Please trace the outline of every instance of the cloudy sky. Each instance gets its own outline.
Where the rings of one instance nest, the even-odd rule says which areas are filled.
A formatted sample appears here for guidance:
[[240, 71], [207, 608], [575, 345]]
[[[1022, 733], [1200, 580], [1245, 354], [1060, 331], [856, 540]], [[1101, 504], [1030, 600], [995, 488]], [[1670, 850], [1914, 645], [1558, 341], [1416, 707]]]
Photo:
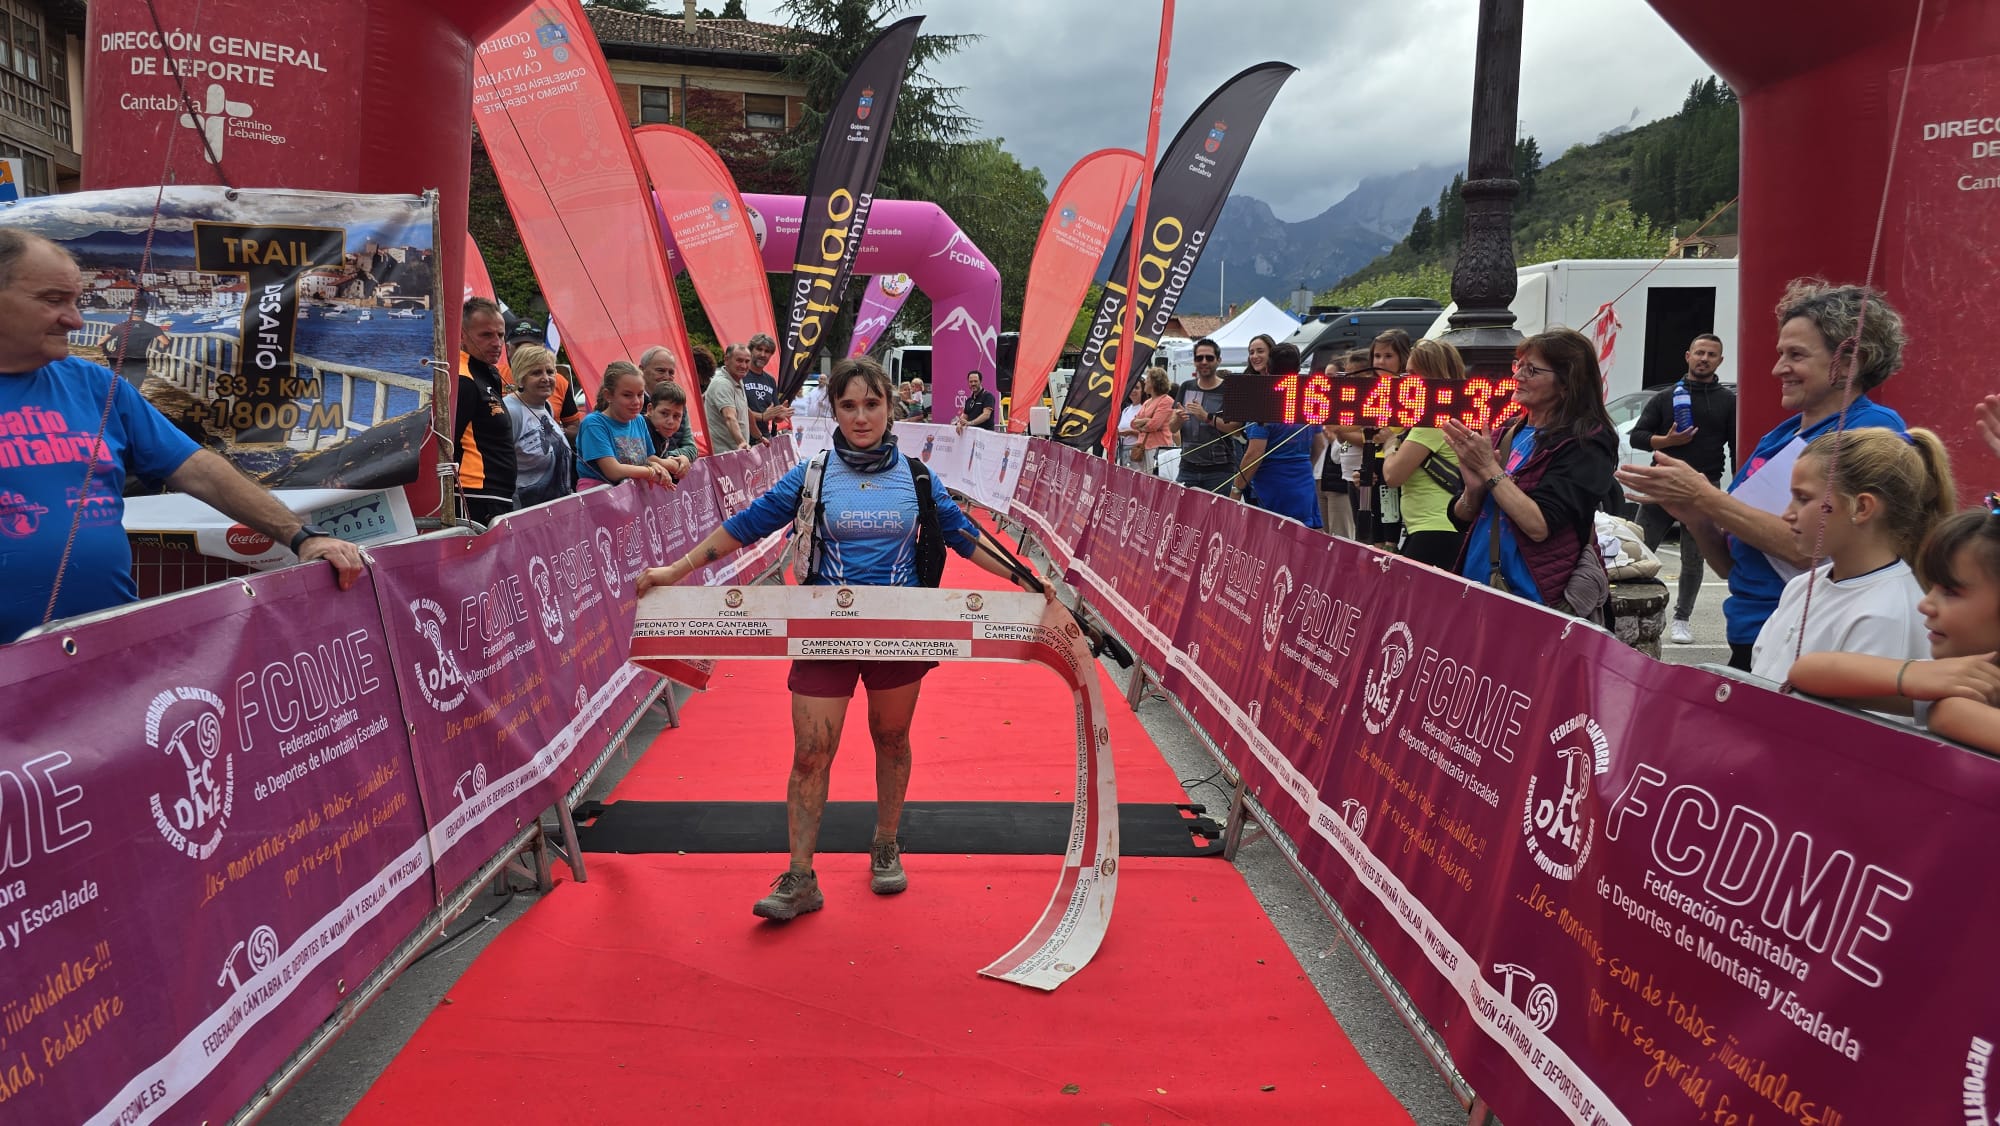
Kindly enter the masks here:
[[[1304, 220], [1340, 200], [1364, 176], [1466, 159], [1476, 20], [1476, 0], [1180, 0], [1161, 146], [1204, 98], [1233, 73], [1271, 58], [1299, 67], [1273, 105], [1234, 190], [1266, 200], [1282, 220]], [[919, 0], [927, 33], [975, 33], [985, 37], [933, 69], [934, 78], [964, 87], [963, 103], [987, 136], [1003, 136], [1011, 153], [1042, 170], [1052, 186], [1078, 157], [1101, 146], [1142, 149], [1157, 31], [1157, 4], [1124, 0]], [[1519, 116], [1548, 158], [1634, 119], [1642, 123], [1676, 111], [1689, 85], [1711, 72], [1643, 0], [1527, 0]], [[746, 0], [751, 19], [778, 20], [778, 0]]]

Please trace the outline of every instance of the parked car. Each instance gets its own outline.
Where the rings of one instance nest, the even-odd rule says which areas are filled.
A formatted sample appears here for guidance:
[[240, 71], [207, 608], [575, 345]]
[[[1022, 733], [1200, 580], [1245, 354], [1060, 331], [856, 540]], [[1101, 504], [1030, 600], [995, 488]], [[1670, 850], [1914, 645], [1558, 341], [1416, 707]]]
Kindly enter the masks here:
[[1315, 312], [1284, 342], [1296, 345], [1310, 371], [1318, 371], [1350, 350], [1366, 347], [1375, 337], [1388, 330], [1401, 328], [1413, 339], [1421, 338], [1444, 309], [1442, 303], [1430, 298], [1401, 297], [1381, 299], [1365, 309], [1324, 310]]
[[[1644, 390], [1622, 394], [1606, 403], [1606, 409], [1616, 430], [1620, 465], [1646, 466], [1652, 464], [1652, 454], [1631, 447], [1631, 434], [1647, 403], [1667, 385], [1663, 384]], [[1636, 518], [1638, 505], [1628, 502], [1626, 508], [1627, 518]], [[1734, 390], [1735, 384], [1725, 381], [1725, 385]]]

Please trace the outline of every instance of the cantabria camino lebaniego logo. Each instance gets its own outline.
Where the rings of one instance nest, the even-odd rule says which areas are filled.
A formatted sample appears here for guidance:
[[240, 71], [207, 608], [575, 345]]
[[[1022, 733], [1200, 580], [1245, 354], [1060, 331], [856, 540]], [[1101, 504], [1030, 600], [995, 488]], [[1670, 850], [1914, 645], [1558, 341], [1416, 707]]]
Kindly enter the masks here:
[[1378, 645], [1377, 665], [1365, 676], [1362, 713], [1364, 725], [1371, 734], [1380, 735], [1385, 731], [1403, 699], [1403, 690], [1399, 685], [1415, 651], [1413, 636], [1406, 623], [1398, 620], [1386, 629]]
[[1551, 733], [1537, 773], [1530, 776], [1523, 811], [1523, 842], [1538, 867], [1554, 879], [1570, 881], [1583, 869], [1593, 848], [1595, 829], [1594, 804], [1589, 801], [1596, 777], [1605, 773], [1610, 767], [1610, 748], [1604, 731], [1592, 716], [1580, 713], [1556, 727]]
[[233, 758], [222, 745], [224, 708], [221, 698], [204, 689], [184, 686], [158, 692], [147, 708], [145, 727], [147, 744], [173, 758], [184, 773], [179, 784], [153, 794], [149, 802], [156, 828], [173, 849], [197, 860], [205, 860], [216, 852], [233, 809], [234, 779]]

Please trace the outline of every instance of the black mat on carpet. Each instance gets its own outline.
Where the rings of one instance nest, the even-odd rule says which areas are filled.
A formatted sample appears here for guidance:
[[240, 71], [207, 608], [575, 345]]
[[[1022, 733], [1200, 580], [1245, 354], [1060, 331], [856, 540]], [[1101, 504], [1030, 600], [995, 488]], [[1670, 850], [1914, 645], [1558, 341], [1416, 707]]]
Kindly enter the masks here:
[[[666, 802], [625, 800], [610, 803], [588, 802], [576, 809], [580, 847], [587, 852], [632, 853], [787, 853], [786, 807], [782, 802]], [[904, 852], [991, 855], [1061, 855], [1066, 849], [1072, 813], [1071, 804], [1027, 802], [910, 802], [905, 806], [900, 837]], [[1130, 857], [1193, 857], [1222, 854], [1222, 827], [1203, 815], [1204, 806], [1132, 802], [1119, 807], [1119, 855]], [[876, 813], [873, 802], [829, 802], [823, 816], [818, 851], [866, 853], [873, 838]]]

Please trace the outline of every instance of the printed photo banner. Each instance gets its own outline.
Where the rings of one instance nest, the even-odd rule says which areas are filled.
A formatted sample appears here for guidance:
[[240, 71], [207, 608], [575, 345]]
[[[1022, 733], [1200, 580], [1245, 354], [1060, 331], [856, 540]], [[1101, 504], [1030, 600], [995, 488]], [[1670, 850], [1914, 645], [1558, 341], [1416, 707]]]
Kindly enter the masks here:
[[1070, 691], [1078, 712], [1075, 814], [1058, 884], [1044, 913], [1026, 937], [980, 973], [1046, 991], [1057, 988], [1091, 961], [1109, 925], [1116, 890], [1118, 806], [1112, 754], [1094, 663], [1076, 623], [1060, 605], [1036, 595], [941, 589], [860, 587], [684, 586], [650, 591], [640, 602], [630, 655], [635, 664], [665, 672], [660, 663], [697, 659], [996, 660], [1033, 662], [1052, 669]]
[[1158, 483], [1050, 443], [1037, 443], [1019, 513], [1039, 534], [1080, 527], [1062, 500], [1093, 478], [1086, 534], [1071, 534], [1072, 579], [1121, 631], [1157, 645], [1175, 595], [1145, 573], [1155, 557], [1188, 571], [1163, 681], [1219, 741], [1320, 882], [1364, 932], [1446, 1041], [1471, 1084], [1507, 1119], [1600, 1122], [1771, 1120], [1827, 1124], [1991, 1118], [1984, 1087], [2000, 976], [1969, 936], [2000, 924], [1977, 865], [2000, 826], [2000, 764], [1912, 731], [1644, 657], [1600, 631], [1422, 566], [1184, 489], [1177, 505], [1157, 500]]
[[396, 684], [397, 672], [370, 576], [343, 593], [323, 565], [233, 582], [4, 647], [0, 689], [13, 702], [0, 740], [0, 1118], [20, 1123], [228, 1120], [422, 920], [436, 899], [410, 748]]
[[[427, 362], [443, 350], [436, 312], [442, 305], [435, 233], [433, 198], [210, 187], [124, 189], [29, 198], [0, 206], [0, 223], [40, 233], [67, 248], [81, 267], [83, 327], [69, 334], [71, 354], [116, 369], [181, 430], [268, 487], [370, 489], [412, 483], [430, 423], [433, 377]], [[71, 430], [94, 428], [96, 419], [72, 420]]]

